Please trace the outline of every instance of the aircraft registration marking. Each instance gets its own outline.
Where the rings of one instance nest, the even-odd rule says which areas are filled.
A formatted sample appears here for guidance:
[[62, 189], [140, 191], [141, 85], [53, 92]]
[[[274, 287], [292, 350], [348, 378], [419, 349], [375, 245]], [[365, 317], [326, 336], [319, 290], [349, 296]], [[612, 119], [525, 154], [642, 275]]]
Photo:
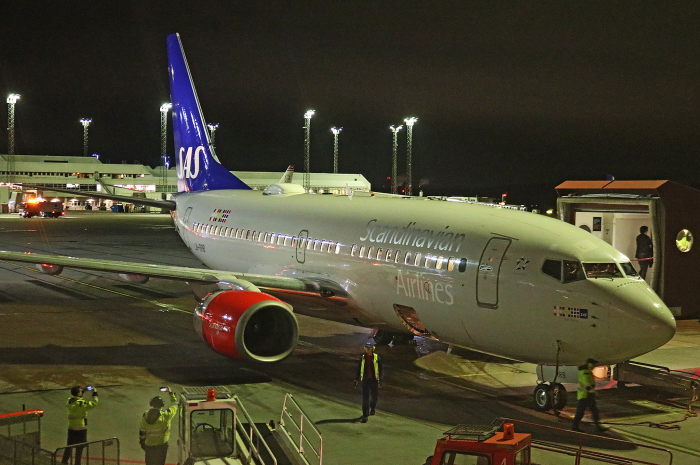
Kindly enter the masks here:
[[206, 249], [204, 244], [195, 244], [194, 250], [202, 252], [206, 252], [205, 248]]

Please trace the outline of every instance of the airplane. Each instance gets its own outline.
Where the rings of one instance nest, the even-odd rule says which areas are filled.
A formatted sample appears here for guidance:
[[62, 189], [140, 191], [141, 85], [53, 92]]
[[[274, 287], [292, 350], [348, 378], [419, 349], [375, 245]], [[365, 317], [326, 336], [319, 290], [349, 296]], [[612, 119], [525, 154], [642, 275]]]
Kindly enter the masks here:
[[[562, 221], [533, 213], [481, 205], [402, 197], [323, 195], [307, 194], [300, 185], [278, 183], [262, 191], [253, 190], [221, 165], [213, 149], [179, 35], [174, 33], [167, 38], [178, 191], [171, 200], [138, 199], [93, 192], [85, 195], [122, 200], [170, 209], [177, 233], [195, 256], [211, 269], [204, 269], [0, 251], [0, 259], [34, 263], [46, 273], [57, 274], [65, 267], [114, 272], [130, 281], [145, 282], [150, 276], [186, 281], [198, 289], [199, 300], [194, 317], [196, 331], [214, 351], [236, 359], [262, 363], [280, 362], [294, 352], [299, 334], [295, 313], [377, 329], [376, 341], [385, 343], [418, 336], [473, 350], [540, 365], [579, 366], [590, 357], [605, 365], [623, 362], [662, 346], [674, 336], [676, 322], [670, 310], [637, 273], [626, 256], [592, 234]], [[537, 408], [564, 407], [567, 392], [556, 379], [538, 385], [534, 391]]]

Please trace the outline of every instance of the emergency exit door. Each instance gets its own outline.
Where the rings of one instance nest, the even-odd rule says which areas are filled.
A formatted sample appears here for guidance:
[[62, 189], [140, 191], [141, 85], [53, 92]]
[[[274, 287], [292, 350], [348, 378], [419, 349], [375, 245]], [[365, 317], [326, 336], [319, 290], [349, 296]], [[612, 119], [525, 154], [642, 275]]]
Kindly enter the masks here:
[[511, 242], [510, 239], [493, 237], [489, 240], [482, 253], [477, 274], [476, 297], [478, 306], [492, 308], [498, 308], [498, 284], [501, 265], [505, 254]]

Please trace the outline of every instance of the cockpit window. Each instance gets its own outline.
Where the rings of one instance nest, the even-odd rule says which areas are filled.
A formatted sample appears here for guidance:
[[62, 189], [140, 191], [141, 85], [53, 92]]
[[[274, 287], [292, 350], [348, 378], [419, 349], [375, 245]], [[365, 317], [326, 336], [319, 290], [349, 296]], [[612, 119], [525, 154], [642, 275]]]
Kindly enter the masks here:
[[585, 271], [588, 278], [619, 278], [623, 277], [622, 273], [616, 263], [585, 263], [584, 266]]
[[581, 263], [577, 261], [545, 260], [542, 267], [542, 272], [558, 280], [563, 283], [585, 280], [586, 276]]
[[569, 282], [585, 280], [586, 277], [580, 262], [576, 261], [567, 261], [563, 261], [564, 269], [564, 276], [563, 283], [569, 283]]
[[561, 272], [562, 262], [557, 260], [545, 260], [545, 261], [542, 267], [542, 272], [558, 280], [561, 280]]
[[630, 262], [624, 262], [626, 263], [621, 263], [620, 265], [626, 276], [630, 277], [634, 277], [638, 276], [638, 273]]

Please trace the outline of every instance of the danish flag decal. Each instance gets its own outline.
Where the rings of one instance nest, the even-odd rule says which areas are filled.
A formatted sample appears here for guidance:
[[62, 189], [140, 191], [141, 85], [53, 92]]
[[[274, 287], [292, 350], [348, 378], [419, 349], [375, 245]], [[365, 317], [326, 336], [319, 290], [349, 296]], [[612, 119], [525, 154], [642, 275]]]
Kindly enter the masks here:
[[170, 34], [167, 39], [167, 45], [172, 111], [178, 191], [183, 192], [228, 189], [251, 189], [246, 184], [227, 170], [219, 161], [210, 142], [206, 123], [202, 113], [181, 42], [178, 34]]

